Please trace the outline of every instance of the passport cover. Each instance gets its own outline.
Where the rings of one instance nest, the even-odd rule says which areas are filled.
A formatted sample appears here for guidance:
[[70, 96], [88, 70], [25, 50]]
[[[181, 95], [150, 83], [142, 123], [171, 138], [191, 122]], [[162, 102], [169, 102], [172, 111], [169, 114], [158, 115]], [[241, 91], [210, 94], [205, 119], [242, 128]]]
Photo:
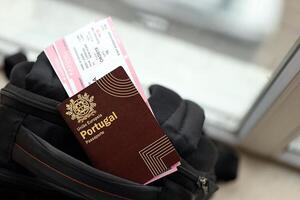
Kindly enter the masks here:
[[151, 182], [169, 171], [175, 171], [174, 168], [179, 165], [180, 158], [167, 136], [163, 132], [153, 115], [122, 67], [119, 67], [98, 80], [75, 95], [61, 103], [58, 107], [60, 112], [70, 128], [73, 132], [88, 156], [94, 167], [123, 178], [144, 184]]

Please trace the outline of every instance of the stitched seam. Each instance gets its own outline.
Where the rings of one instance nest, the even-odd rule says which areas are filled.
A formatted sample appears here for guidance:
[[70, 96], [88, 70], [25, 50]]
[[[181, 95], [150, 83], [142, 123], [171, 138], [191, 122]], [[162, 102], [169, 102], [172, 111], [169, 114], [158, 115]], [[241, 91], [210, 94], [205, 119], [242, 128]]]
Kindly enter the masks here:
[[[98, 179], [97, 177], [91, 176], [90, 175], [90, 174], [84, 172], [86, 171], [81, 171], [75, 167], [74, 167], [67, 162], [64, 164], [66, 165], [73, 170], [76, 170], [74, 171], [79, 172], [94, 179], [96, 178]], [[49, 148], [42, 143], [35, 134], [30, 135], [36, 140], [37, 143], [38, 141], [39, 145], [40, 145], [44, 148], [45, 148], [49, 151], [50, 151]], [[115, 184], [117, 182], [109, 182], [104, 180], [100, 180], [105, 182], [107, 183], [111, 183]], [[53, 157], [56, 161], [60, 162], [60, 160], [59, 160], [54, 157]], [[24, 128], [28, 129], [30, 131], [27, 127]]]
[[17, 147], [30, 157], [38, 162], [42, 164], [53, 171], [70, 180], [78, 184], [86, 187], [93, 190], [106, 194], [110, 195], [123, 199], [129, 200], [130, 199], [116, 194], [115, 194], [105, 191], [90, 185], [82, 182], [78, 180], [67, 175], [51, 166], [39, 159], [35, 156], [29, 152], [25, 150], [22, 146], [16, 143], [15, 142], [16, 147]]

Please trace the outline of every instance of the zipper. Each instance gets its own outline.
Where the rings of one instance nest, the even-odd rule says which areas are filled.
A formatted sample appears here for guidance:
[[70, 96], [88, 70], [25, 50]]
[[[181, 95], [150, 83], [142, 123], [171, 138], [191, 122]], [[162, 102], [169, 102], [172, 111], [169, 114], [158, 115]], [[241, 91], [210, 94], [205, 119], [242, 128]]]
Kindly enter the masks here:
[[[22, 103], [44, 111], [49, 112], [56, 114], [58, 114], [56, 107], [60, 102], [38, 95], [37, 95], [33, 93], [29, 93], [29, 91], [24, 92], [23, 89], [17, 87], [10, 84], [3, 88], [0, 92], [0, 94], [8, 97], [16, 101], [18, 101]], [[181, 165], [177, 168], [179, 169], [178, 171], [194, 182], [198, 187], [198, 188], [202, 190], [205, 196], [208, 194], [209, 190], [209, 180], [208, 178], [204, 176], [200, 176], [184, 167]], [[31, 96], [27, 95], [31, 94]]]
[[197, 184], [199, 188], [201, 187], [204, 194], [206, 196], [208, 193], [209, 186], [207, 185], [209, 185], [208, 180], [206, 177], [200, 176], [199, 175], [197, 182]]
[[179, 169], [178, 171], [180, 172], [194, 182], [195, 182], [198, 187], [198, 188], [202, 190], [205, 196], [208, 194], [209, 190], [209, 180], [208, 178], [204, 176], [198, 175], [187, 169], [181, 165], [177, 168]]

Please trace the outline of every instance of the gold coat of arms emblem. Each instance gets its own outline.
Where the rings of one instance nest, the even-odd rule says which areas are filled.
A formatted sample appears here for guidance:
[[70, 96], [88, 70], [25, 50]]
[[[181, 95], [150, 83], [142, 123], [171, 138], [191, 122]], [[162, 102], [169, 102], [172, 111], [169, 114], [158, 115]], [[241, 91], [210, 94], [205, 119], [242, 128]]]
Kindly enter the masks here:
[[96, 109], [95, 111], [96, 103], [94, 103], [94, 96], [91, 96], [86, 93], [82, 94], [78, 94], [76, 100], [71, 99], [69, 104], [66, 104], [66, 115], [70, 116], [71, 118], [71, 120], [77, 120], [79, 124], [83, 122], [92, 116], [96, 114]]

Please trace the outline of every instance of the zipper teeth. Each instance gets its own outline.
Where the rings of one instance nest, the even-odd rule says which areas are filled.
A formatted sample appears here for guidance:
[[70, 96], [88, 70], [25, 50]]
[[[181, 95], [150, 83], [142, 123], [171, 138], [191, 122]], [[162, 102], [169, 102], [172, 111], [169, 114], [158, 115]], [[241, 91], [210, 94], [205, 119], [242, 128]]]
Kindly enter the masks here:
[[187, 176], [188, 176], [188, 178], [192, 179], [194, 181], [198, 181], [198, 177], [200, 176], [196, 175], [188, 170], [182, 166], [177, 167], [180, 169], [181, 169], [180, 172]]
[[56, 106], [54, 105], [47, 105], [46, 103], [29, 98], [25, 96], [20, 95], [16, 93], [5, 88], [1, 90], [1, 94], [14, 99], [15, 100], [28, 105], [35, 107], [37, 107], [42, 110], [49, 111], [53, 113], [57, 113]]
[[210, 180], [206, 177], [201, 175], [196, 175], [192, 172], [186, 169], [185, 167], [179, 166], [180, 172], [185, 175], [190, 179], [195, 182], [195, 184], [199, 187], [197, 188], [201, 188], [205, 196], [206, 195], [207, 195], [209, 190], [208, 181]]

